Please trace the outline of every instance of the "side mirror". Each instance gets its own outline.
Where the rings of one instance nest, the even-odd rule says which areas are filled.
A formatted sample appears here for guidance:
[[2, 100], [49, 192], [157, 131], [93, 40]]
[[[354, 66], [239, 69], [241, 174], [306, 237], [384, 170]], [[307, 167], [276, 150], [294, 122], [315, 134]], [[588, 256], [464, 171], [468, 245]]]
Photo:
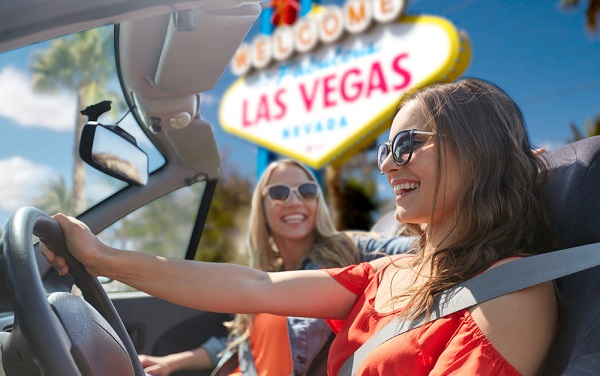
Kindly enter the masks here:
[[148, 155], [138, 147], [134, 138], [121, 128], [117, 126], [107, 126], [94, 122], [88, 122], [83, 129], [80, 142], [79, 152], [82, 160], [92, 167], [106, 174], [128, 183], [140, 186], [146, 185], [148, 178]]

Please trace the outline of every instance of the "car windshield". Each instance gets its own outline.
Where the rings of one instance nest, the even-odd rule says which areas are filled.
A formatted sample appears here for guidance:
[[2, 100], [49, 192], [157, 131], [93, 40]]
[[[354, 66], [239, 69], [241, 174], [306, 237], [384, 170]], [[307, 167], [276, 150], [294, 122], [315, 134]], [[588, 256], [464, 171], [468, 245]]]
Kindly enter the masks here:
[[35, 44], [0, 54], [0, 126], [2, 130], [0, 141], [0, 218], [2, 225], [16, 209], [25, 206], [33, 206], [49, 214], [61, 212], [73, 215], [78, 215], [125, 187], [127, 184], [95, 170], [83, 163], [79, 156], [78, 147], [79, 134], [87, 119], [80, 111], [91, 105], [106, 100], [111, 101], [111, 110], [100, 116], [98, 122], [108, 125], [117, 124], [136, 138], [138, 146], [148, 154], [150, 173], [165, 164], [165, 159], [145, 135], [134, 117], [129, 113], [116, 72], [113, 45], [113, 26], [107, 26]]

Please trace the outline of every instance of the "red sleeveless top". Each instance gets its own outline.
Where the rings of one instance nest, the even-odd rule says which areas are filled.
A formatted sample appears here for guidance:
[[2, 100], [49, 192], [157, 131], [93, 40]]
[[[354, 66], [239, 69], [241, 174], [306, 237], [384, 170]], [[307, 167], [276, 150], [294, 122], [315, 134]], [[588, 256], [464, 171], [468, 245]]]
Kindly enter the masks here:
[[[481, 331], [467, 310], [462, 310], [397, 336], [381, 345], [371, 352], [361, 365], [357, 375], [372, 375], [409, 376], [473, 375], [516, 376], [521, 374], [501, 356]], [[343, 268], [325, 270], [336, 280], [350, 291], [358, 296], [346, 320], [330, 320], [329, 324], [337, 335], [331, 347], [328, 362], [328, 375], [336, 375], [343, 364], [362, 344], [394, 318], [394, 313], [379, 314], [373, 307], [379, 282], [379, 276], [385, 268], [376, 273], [368, 262]]]

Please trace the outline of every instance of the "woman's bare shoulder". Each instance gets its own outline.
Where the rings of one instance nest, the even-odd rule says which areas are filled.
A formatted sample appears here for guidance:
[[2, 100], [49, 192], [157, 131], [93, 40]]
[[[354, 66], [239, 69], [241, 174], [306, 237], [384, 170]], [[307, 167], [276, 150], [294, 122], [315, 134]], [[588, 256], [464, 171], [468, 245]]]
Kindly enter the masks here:
[[[478, 305], [470, 309], [472, 317], [485, 336], [505, 359], [524, 375], [535, 375], [546, 355], [556, 332], [558, 321], [558, 312], [557, 301], [553, 282], [547, 282], [496, 298]], [[514, 258], [500, 261], [494, 267], [517, 259]]]
[[414, 258], [414, 254], [400, 254], [396, 255], [387, 255], [376, 259], [369, 262], [375, 271], [382, 269], [393, 263], [396, 267], [402, 267], [406, 265]]

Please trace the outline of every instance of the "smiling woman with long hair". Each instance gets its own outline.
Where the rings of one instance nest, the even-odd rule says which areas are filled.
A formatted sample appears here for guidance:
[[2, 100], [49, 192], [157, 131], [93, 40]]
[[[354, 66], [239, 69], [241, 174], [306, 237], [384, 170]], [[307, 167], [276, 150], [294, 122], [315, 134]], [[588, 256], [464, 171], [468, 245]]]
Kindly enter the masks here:
[[[271, 163], [261, 176], [254, 191], [249, 219], [249, 246], [251, 257], [251, 266], [261, 271], [276, 272], [285, 270], [312, 269], [347, 266], [359, 262], [359, 254], [354, 244], [349, 237], [335, 230], [327, 208], [321, 196], [317, 182], [310, 170], [293, 160], [287, 159]], [[255, 322], [255, 315], [245, 314], [238, 314], [229, 326], [231, 335], [228, 350], [223, 357], [231, 356], [231, 350], [242, 351], [251, 349], [255, 362], [260, 362], [271, 353], [279, 360], [286, 357], [281, 351], [283, 344], [273, 340], [277, 331], [275, 322], [263, 320], [266, 316], [260, 313], [258, 326]], [[327, 342], [331, 333], [324, 320], [289, 317], [287, 323], [291, 334], [290, 345], [294, 374], [307, 374], [313, 361]], [[268, 333], [269, 339], [261, 342], [261, 346], [253, 346], [252, 331]], [[268, 367], [277, 374], [287, 374], [278, 362], [278, 367]], [[246, 340], [250, 340], [249, 345], [243, 345]]]

